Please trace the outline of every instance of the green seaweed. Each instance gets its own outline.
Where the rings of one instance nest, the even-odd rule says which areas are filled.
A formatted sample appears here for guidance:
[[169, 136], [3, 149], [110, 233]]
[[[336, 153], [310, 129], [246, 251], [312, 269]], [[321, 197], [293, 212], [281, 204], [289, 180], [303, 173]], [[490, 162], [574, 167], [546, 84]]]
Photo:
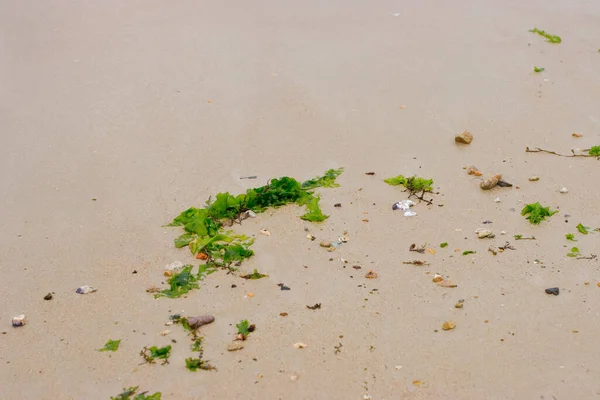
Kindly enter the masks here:
[[534, 27], [533, 29], [529, 30], [529, 32], [536, 33], [546, 38], [547, 42], [554, 43], [561, 43], [561, 41], [562, 41], [560, 37], [556, 35], [552, 35], [548, 33], [543, 30], [539, 30], [539, 29]]
[[251, 274], [242, 275], [241, 277], [245, 279], [255, 280], [263, 278], [268, 277], [268, 275], [259, 273], [256, 268], [255, 270], [254, 268], [254, 272]]
[[155, 363], [155, 359], [159, 359], [163, 360], [162, 365], [167, 364], [170, 356], [172, 345], [168, 345], [160, 348], [156, 346], [149, 347], [145, 346], [139, 354], [144, 358], [145, 362], [150, 364]]
[[539, 73], [544, 71], [546, 69], [543, 67], [538, 67], [534, 66], [534, 72]]
[[414, 176], [406, 178], [402, 175], [398, 175], [398, 176], [385, 179], [384, 182], [390, 185], [395, 186], [402, 185], [408, 190], [413, 193], [426, 192], [431, 192], [433, 189], [432, 185], [434, 180], [430, 179], [425, 179], [420, 177]]
[[566, 239], [572, 241], [576, 241], [574, 234], [568, 233], [569, 234], [565, 234]]
[[160, 297], [177, 298], [185, 294], [194, 289], [200, 288], [198, 282], [204, 278], [204, 276], [208, 275], [216, 271], [215, 267], [205, 265], [199, 267], [197, 275], [192, 273], [193, 265], [185, 265], [181, 271], [175, 274], [168, 279], [169, 289], [165, 289], [154, 295], [155, 299]]
[[325, 172], [323, 176], [308, 180], [302, 183], [302, 188], [306, 190], [314, 189], [320, 187], [330, 188], [339, 187], [340, 185], [336, 183], [336, 179], [343, 173], [343, 167], [338, 169], [331, 169]]
[[475, 254], [476, 252], [477, 251], [467, 250], [462, 253], [463, 256], [471, 254]]
[[446, 242], [444, 242], [439, 245], [441, 246], [439, 247], [444, 248], [448, 246], [448, 243]]
[[209, 363], [209, 361], [205, 360], [203, 360], [200, 355], [198, 358], [186, 358], [185, 360], [186, 368], [191, 371], [194, 372], [198, 370], [215, 370], [216, 372], [216, 368]]
[[113, 340], [109, 339], [106, 343], [103, 348], [97, 350], [101, 352], [109, 351], [114, 352], [118, 350], [120, 343], [121, 340]]
[[580, 255], [580, 250], [576, 247], [572, 247], [569, 253], [567, 253], [567, 256], [572, 258], [577, 257]]
[[249, 334], [250, 332], [250, 325], [248, 320], [247, 319], [245, 320], [240, 321], [240, 323], [236, 324], [236, 326], [238, 330], [238, 334], [245, 335]]
[[580, 222], [576, 227], [581, 234], [587, 235], [588, 233], [588, 229], [592, 229], [591, 228], [583, 226]]
[[136, 387], [123, 388], [123, 392], [115, 397], [111, 396], [111, 400], [161, 400], [161, 396], [162, 396], [161, 392], [156, 392], [150, 395], [146, 395], [147, 391], [137, 394], [136, 393], [140, 386], [134, 386]]
[[544, 217], [549, 217], [553, 215], [559, 211], [555, 211], [557, 210], [552, 211], [549, 207], [543, 207], [539, 202], [535, 202], [537, 203], [528, 204], [524, 207], [521, 213], [523, 215], [530, 214], [526, 218], [533, 224], [540, 224], [546, 218]]
[[588, 150], [588, 154], [592, 156], [600, 157], [600, 146], [593, 146]]

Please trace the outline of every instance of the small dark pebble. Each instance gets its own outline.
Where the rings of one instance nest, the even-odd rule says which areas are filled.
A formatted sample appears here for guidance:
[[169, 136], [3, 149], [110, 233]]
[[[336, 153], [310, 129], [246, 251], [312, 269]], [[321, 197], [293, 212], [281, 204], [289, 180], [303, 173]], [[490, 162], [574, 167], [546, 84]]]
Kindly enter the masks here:
[[375, 172], [367, 172], [364, 174], [372, 176], [375, 175]]
[[291, 290], [291, 288], [287, 286], [283, 285], [279, 287], [281, 288], [280, 289], [283, 291], [287, 290]]
[[255, 324], [253, 324], [248, 327], [248, 332], [254, 332], [256, 328]]
[[231, 288], [235, 288], [238, 286], [236, 284], [232, 284], [231, 287]]
[[545, 289], [545, 291], [547, 294], [551, 294], [556, 296], [559, 295], [560, 290], [559, 289], [558, 287], [553, 287], [555, 288], [549, 288]]
[[361, 266], [355, 265], [352, 267], [357, 270], [361, 269]]
[[48, 293], [48, 294], [44, 296], [44, 300], [51, 300], [53, 297], [54, 296], [50, 293]]
[[138, 273], [137, 270], [135, 270], [131, 273], [133, 274], [137, 274]]
[[338, 207], [338, 208], [342, 206], [341, 203], [336, 203], [335, 202], [334, 207]]

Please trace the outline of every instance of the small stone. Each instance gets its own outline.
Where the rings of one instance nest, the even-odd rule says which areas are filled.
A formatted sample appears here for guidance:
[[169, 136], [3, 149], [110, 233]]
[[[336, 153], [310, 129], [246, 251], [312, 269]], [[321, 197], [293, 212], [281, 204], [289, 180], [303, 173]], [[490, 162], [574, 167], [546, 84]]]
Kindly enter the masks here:
[[297, 381], [299, 377], [297, 374], [294, 374], [290, 376], [291, 381]]
[[497, 186], [502, 177], [502, 175], [498, 174], [489, 177], [483, 180], [480, 184], [480, 188], [483, 190], [489, 190]]
[[317, 238], [316, 237], [309, 233], [306, 236], [307, 239], [313, 241]]
[[231, 352], [240, 350], [244, 348], [244, 345], [239, 341], [235, 341], [228, 345], [227, 350]]
[[494, 200], [495, 203], [500, 203], [501, 201], [502, 200], [498, 197], [497, 196]]
[[464, 131], [461, 133], [456, 135], [455, 138], [455, 142], [465, 144], [469, 144], [471, 143], [473, 139], [473, 135], [469, 132], [468, 131]]
[[453, 288], [457, 287], [457, 284], [449, 280], [443, 280], [437, 284], [440, 285], [438, 286], [449, 288]]
[[530, 178], [529, 176], [529, 181], [539, 181], [539, 177], [537, 176], [531, 176]]
[[474, 166], [468, 166], [467, 169], [467, 174], [470, 175], [480, 176], [483, 174]]
[[294, 344], [294, 348], [298, 349], [302, 349], [307, 347], [308, 345], [301, 342], [299, 342]]
[[49, 294], [45, 295], [43, 299], [46, 300], [51, 300], [53, 297], [52, 293], [47, 293]]
[[93, 287], [86, 285], [84, 286], [82, 286], [76, 289], [76, 293], [81, 294], [86, 294], [95, 292], [97, 289]]
[[441, 275], [437, 274], [435, 274], [434, 278], [431, 280], [436, 283], [441, 282], [443, 281], [443, 277]]
[[365, 278], [370, 279], [374, 279], [378, 277], [378, 274], [375, 272], [371, 270], [370, 270], [366, 273]]
[[331, 243], [330, 241], [321, 241], [320, 243], [320, 247], [326, 248], [330, 248], [332, 244]]
[[442, 326], [442, 329], [448, 331], [446, 330], [451, 330], [455, 328], [456, 327], [456, 323], [453, 321], [446, 321], [448, 322], [444, 322]]
[[475, 231], [475, 232], [478, 236], [479, 239], [486, 238], [494, 238], [495, 236], [493, 232], [491, 230], [487, 229], [480, 228]]
[[547, 294], [551, 294], [556, 296], [559, 295], [560, 290], [559, 289], [558, 287], [553, 287], [555, 288], [549, 288], [545, 289], [545, 291]]
[[260, 232], [261, 235], [267, 236], [271, 236], [270, 230], [269, 232], [267, 229], [262, 229]]
[[204, 325], [212, 323], [215, 319], [214, 316], [208, 315], [202, 315], [204, 316], [193, 317], [189, 317], [188, 320], [188, 325], [189, 325], [191, 329], [197, 329]]
[[460, 302], [458, 302], [455, 304], [455, 308], [459, 309], [463, 308], [464, 303]]
[[566, 187], [562, 187], [564, 188], [561, 188], [559, 192], [563, 194], [568, 193], [568, 189]]

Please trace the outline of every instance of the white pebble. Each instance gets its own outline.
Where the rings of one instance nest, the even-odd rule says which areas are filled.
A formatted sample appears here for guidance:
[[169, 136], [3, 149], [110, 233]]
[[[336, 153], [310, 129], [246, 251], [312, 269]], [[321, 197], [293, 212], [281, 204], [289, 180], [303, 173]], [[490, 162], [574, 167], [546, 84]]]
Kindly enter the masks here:
[[563, 194], [568, 192], [568, 189], [565, 187], [564, 187], [560, 189], [560, 193], [564, 193]]

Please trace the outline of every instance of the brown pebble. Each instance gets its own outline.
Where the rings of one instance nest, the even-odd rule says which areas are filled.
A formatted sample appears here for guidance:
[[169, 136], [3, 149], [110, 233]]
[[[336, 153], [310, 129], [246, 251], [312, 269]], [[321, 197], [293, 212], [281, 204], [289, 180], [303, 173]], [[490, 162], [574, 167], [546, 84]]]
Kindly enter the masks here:
[[212, 323], [215, 319], [214, 316], [208, 315], [202, 315], [204, 316], [193, 317], [189, 317], [188, 319], [188, 323], [191, 329], [197, 329], [204, 325]]
[[369, 279], [374, 279], [378, 277], [378, 274], [375, 272], [371, 270], [370, 270], [366, 273], [365, 277]]
[[455, 328], [456, 327], [456, 323], [453, 321], [447, 321], [442, 325], [442, 329], [448, 331], [446, 330], [451, 330]]
[[473, 139], [473, 135], [469, 132], [468, 131], [464, 131], [461, 133], [456, 135], [455, 138], [455, 142], [465, 144], [469, 144], [471, 143]]
[[331, 242], [329, 241], [321, 241], [320, 244], [321, 247], [326, 248], [330, 248], [331, 246]]
[[497, 174], [499, 175], [494, 175], [483, 180], [480, 184], [480, 188], [483, 190], [489, 190], [495, 187], [498, 183], [498, 182], [502, 177], [502, 175]]
[[463, 303], [459, 302], [455, 304], [455, 308], [459, 309], [463, 308]]
[[54, 296], [50, 293], [48, 293], [48, 294], [44, 296], [44, 300], [51, 300], [53, 297]]
[[231, 352], [232, 351], [236, 351], [240, 350], [244, 348], [244, 346], [241, 342], [237, 341], [235, 341], [228, 345], [228, 346], [227, 350]]

